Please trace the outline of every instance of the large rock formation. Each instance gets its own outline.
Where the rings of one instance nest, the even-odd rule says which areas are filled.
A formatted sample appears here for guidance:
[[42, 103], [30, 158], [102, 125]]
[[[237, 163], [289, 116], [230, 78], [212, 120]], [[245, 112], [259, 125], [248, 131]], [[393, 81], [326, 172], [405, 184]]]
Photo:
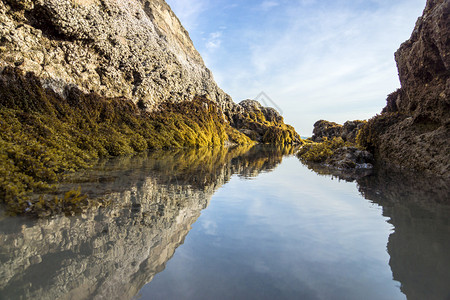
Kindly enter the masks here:
[[60, 175], [68, 171], [87, 167], [88, 163], [100, 157], [129, 154], [157, 148], [215, 146], [227, 144], [250, 144], [255, 142], [242, 133], [231, 127], [237, 125], [258, 123], [258, 133], [251, 138], [261, 142], [283, 144], [300, 142], [300, 138], [292, 127], [284, 124], [282, 117], [273, 110], [258, 105], [258, 111], [264, 111], [261, 118], [246, 118], [255, 114], [246, 106], [235, 104], [230, 97], [219, 88], [180, 22], [164, 0], [0, 0], [0, 120], [0, 195], [0, 202], [5, 202], [17, 212], [23, 212], [28, 192], [40, 190], [61, 179]]
[[400, 89], [388, 96], [387, 105], [380, 116], [373, 117], [364, 129], [361, 142], [375, 153], [379, 159], [405, 168], [428, 171], [445, 176], [450, 176], [450, 145], [449, 141], [450, 131], [450, 2], [446, 0], [428, 0], [422, 17], [419, 18], [410, 39], [403, 44], [395, 54], [401, 85]]
[[[234, 103], [229, 95], [223, 92], [216, 84], [212, 74], [193, 45], [188, 33], [164, 0], [45, 0], [1, 0], [0, 5], [0, 72], [6, 67], [14, 67], [24, 74], [30, 72], [41, 81], [43, 87], [51, 90], [64, 97], [75, 87], [85, 94], [94, 93], [107, 98], [123, 98], [131, 100], [141, 108], [149, 111], [161, 109], [160, 104], [166, 101], [176, 102], [191, 100], [196, 96], [202, 96], [217, 103], [231, 124], [235, 125], [235, 116], [248, 113], [246, 107]], [[261, 129], [265, 132], [270, 127], [284, 125], [283, 118]]]
[[125, 97], [149, 109], [155, 108], [157, 104], [165, 100], [178, 101], [192, 99], [194, 95], [207, 95], [225, 110], [230, 110], [235, 106], [230, 97], [217, 86], [210, 71], [206, 68], [201, 57], [194, 47], [187, 32], [170, 8], [163, 0], [145, 1], [141, 0], [3, 0], [0, 3], [0, 67], [8, 66], [17, 66], [25, 72], [32, 72], [41, 79], [43, 85], [63, 95], [67, 86], [74, 85], [86, 93], [94, 92], [106, 97]]

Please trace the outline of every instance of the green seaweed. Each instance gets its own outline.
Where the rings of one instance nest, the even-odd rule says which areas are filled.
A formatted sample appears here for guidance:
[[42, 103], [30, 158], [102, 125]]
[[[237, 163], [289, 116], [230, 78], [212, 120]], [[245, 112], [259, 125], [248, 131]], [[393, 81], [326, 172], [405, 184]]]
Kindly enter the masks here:
[[235, 125], [239, 130], [243, 132], [253, 140], [268, 144], [284, 145], [287, 144], [302, 144], [302, 139], [292, 126], [285, 124], [281, 116], [272, 120], [267, 120], [265, 116], [261, 110], [257, 109], [256, 111], [244, 112], [242, 116], [239, 116], [237, 121], [235, 121]]
[[[231, 127], [218, 106], [204, 97], [197, 97], [192, 101], [175, 103], [169, 102], [162, 103], [158, 110], [150, 113], [139, 109], [132, 101], [122, 98], [105, 98], [93, 93], [86, 94], [75, 88], [67, 89], [64, 97], [42, 87], [40, 80], [31, 74], [22, 75], [18, 69], [7, 67], [0, 73], [0, 200], [11, 214], [30, 214], [41, 215], [43, 208], [53, 211], [67, 211], [71, 209], [51, 209], [65, 203], [67, 208], [72, 208], [76, 211], [73, 201], [80, 198], [66, 195], [59, 198], [41, 198], [30, 196], [35, 192], [51, 194], [57, 194], [56, 184], [62, 180], [66, 174], [91, 167], [99, 158], [113, 156], [130, 155], [151, 149], [185, 147], [209, 147], [223, 145], [227, 142], [238, 144], [252, 144], [251, 140]], [[87, 206], [90, 201], [84, 200], [76, 202]], [[43, 200], [46, 204], [38, 205]]]
[[334, 154], [335, 151], [343, 147], [350, 146], [356, 146], [350, 142], [346, 142], [340, 137], [335, 137], [330, 140], [323, 136], [323, 142], [318, 143], [309, 141], [304, 144], [298, 152], [297, 155], [301, 160], [307, 162], [322, 163], [326, 161], [330, 157]]

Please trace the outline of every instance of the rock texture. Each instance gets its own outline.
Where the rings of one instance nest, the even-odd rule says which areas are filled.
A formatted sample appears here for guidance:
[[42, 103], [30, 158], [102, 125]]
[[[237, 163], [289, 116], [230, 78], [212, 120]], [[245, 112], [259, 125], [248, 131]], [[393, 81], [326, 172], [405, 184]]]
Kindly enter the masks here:
[[360, 129], [361, 129], [365, 122], [360, 120], [348, 121], [344, 123], [344, 125], [337, 124], [337, 123], [324, 120], [318, 120], [314, 125], [312, 140], [316, 142], [323, 142], [324, 138], [331, 139], [335, 137], [341, 137], [345, 141], [355, 143], [357, 134]]
[[372, 150], [380, 160], [406, 168], [427, 171], [444, 176], [450, 177], [450, 145], [449, 141], [450, 131], [450, 0], [428, 0], [422, 17], [419, 18], [410, 39], [401, 45], [395, 56], [399, 72], [401, 88], [387, 97], [387, 104], [381, 115], [377, 116], [370, 120], [363, 133], [363, 144]]
[[157, 104], [166, 100], [176, 101], [189, 100], [196, 95], [207, 95], [224, 109], [232, 111], [235, 106], [230, 97], [217, 86], [210, 71], [206, 68], [200, 55], [195, 49], [189, 35], [168, 5], [162, 0], [27, 0], [1, 0], [0, 5], [0, 67], [8, 66], [18, 66], [24, 72], [32, 72], [39, 77], [45, 86], [63, 95], [67, 86], [76, 86], [85, 93], [94, 92], [106, 97], [125, 97], [149, 109], [156, 108]]

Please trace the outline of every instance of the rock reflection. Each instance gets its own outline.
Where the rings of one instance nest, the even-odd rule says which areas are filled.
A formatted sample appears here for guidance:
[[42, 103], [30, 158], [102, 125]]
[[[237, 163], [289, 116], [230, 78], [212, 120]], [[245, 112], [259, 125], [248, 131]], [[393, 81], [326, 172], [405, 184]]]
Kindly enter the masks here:
[[269, 171], [282, 161], [282, 155], [293, 154], [294, 148], [267, 148], [256, 146], [260, 148], [204, 149], [159, 151], [138, 157], [119, 159], [105, 162], [92, 171], [74, 177], [64, 188], [69, 189], [81, 185], [83, 191], [91, 197], [103, 197], [110, 203], [109, 207], [72, 217], [61, 216], [43, 220], [3, 217], [0, 221], [0, 299], [130, 299], [159, 272], [163, 270], [167, 261], [172, 257], [177, 247], [182, 244], [192, 225], [198, 218], [202, 209], [207, 207], [214, 191], [229, 180], [233, 174], [252, 177], [263, 171]]
[[328, 175], [349, 181], [356, 180], [360, 192], [367, 199], [383, 207], [383, 215], [389, 218], [389, 222], [394, 226], [394, 232], [390, 235], [387, 247], [390, 258], [390, 266], [393, 274], [393, 278], [401, 283], [401, 291], [410, 299], [434, 299], [439, 300], [450, 299], [450, 203], [450, 182], [445, 179], [417, 173], [409, 173], [405, 171], [379, 166], [371, 173], [348, 174], [322, 167], [317, 169], [309, 167], [323, 175]]

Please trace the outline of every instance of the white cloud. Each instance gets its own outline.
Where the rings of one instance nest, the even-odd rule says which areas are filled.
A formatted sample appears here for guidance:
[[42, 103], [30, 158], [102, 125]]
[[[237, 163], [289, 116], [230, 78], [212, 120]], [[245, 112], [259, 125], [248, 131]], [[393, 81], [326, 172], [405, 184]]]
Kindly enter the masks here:
[[[193, 26], [185, 24], [197, 24], [198, 18], [202, 18], [202, 28], [196, 28], [197, 32], [205, 31], [203, 39], [195, 41], [204, 59], [222, 89], [231, 95], [236, 102], [248, 98], [252, 98], [264, 91], [283, 109], [285, 120], [295, 126], [301, 134], [309, 134], [315, 121], [322, 118], [340, 122], [350, 119], [360, 119], [367, 118], [379, 112], [385, 104], [386, 95], [395, 90], [399, 85], [393, 54], [403, 41], [409, 38], [417, 18], [421, 13], [424, 5], [423, 0], [401, 0], [394, 2], [385, 0], [359, 1], [354, 2], [343, 0], [327, 3], [314, 0], [283, 1], [267, 0], [255, 6], [242, 5], [232, 14], [222, 14], [225, 19], [217, 19], [219, 15], [210, 13], [212, 9], [223, 10], [227, 5], [205, 0], [168, 0], [183, 23], [190, 31]], [[265, 12], [275, 7], [278, 8], [269, 14]], [[210, 15], [215, 16], [206, 21]], [[257, 14], [262, 14], [260, 19]]]
[[261, 9], [265, 10], [269, 10], [274, 7], [279, 6], [279, 3], [275, 1], [265, 1], [260, 5]]
[[393, 55], [402, 42], [408, 38], [413, 29], [416, 18], [420, 15], [422, 5], [411, 6], [409, 1], [403, 1], [401, 5], [390, 5], [382, 9], [363, 12], [349, 9], [331, 10], [318, 10], [313, 13], [302, 11], [301, 7], [286, 14], [289, 18], [284, 28], [263, 28], [257, 33], [254, 29], [242, 34], [255, 37], [249, 40], [248, 57], [243, 54], [243, 58], [231, 66], [222, 66], [216, 69], [213, 61], [213, 71], [222, 88], [231, 94], [237, 102], [242, 99], [254, 97], [261, 91], [265, 91], [285, 112], [285, 120], [294, 125], [301, 134], [309, 134], [316, 120], [329, 117], [334, 121], [343, 122], [348, 119], [365, 119], [381, 111], [387, 95], [399, 87], [398, 77]]
[[216, 32], [214, 32], [210, 33], [206, 43], [206, 48], [210, 50], [214, 50], [220, 47], [222, 42], [221, 38], [222, 36], [222, 32], [220, 31]]

